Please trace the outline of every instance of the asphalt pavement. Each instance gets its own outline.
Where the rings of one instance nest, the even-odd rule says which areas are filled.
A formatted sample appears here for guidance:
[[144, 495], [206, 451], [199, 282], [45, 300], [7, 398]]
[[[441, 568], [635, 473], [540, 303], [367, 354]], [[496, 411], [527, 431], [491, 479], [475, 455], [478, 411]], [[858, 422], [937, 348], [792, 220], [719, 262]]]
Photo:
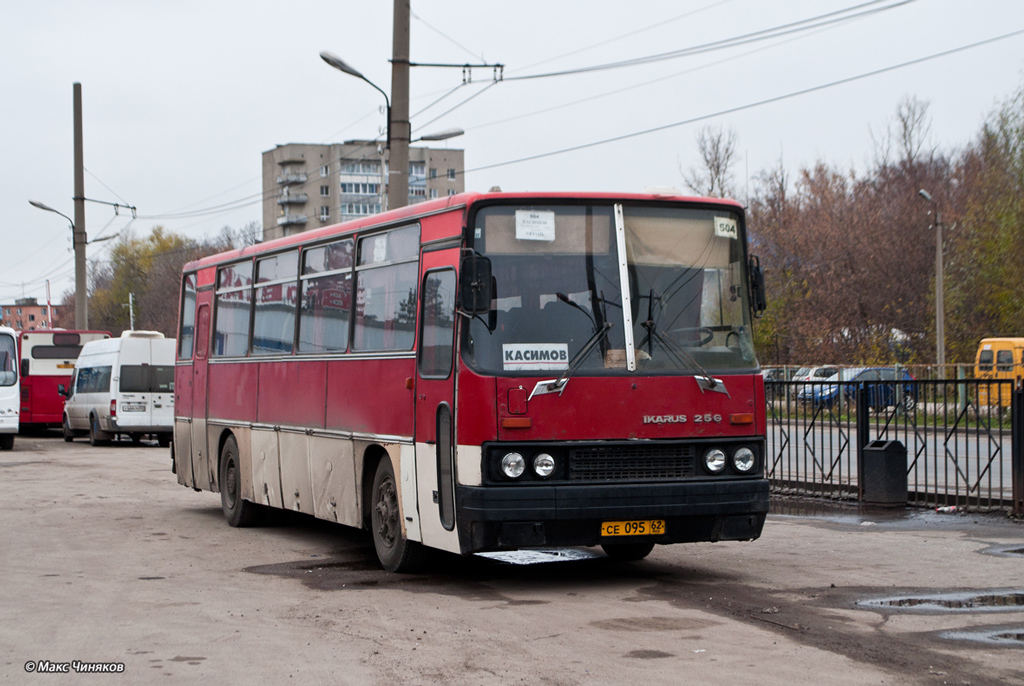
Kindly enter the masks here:
[[0, 454], [0, 551], [0, 683], [106, 683], [575, 684], [1024, 684], [1024, 525], [1001, 516], [830, 507], [813, 501], [775, 501], [761, 540], [744, 543], [694, 544], [659, 547], [641, 563], [615, 563], [596, 549], [549, 550], [487, 557], [437, 554], [427, 574], [395, 575], [379, 570], [368, 534], [288, 512], [265, 528], [231, 529], [222, 519], [218, 495], [182, 488], [170, 472], [170, 452], [153, 445], [92, 448], [84, 440], [68, 444], [53, 437], [19, 437], [13, 451]]

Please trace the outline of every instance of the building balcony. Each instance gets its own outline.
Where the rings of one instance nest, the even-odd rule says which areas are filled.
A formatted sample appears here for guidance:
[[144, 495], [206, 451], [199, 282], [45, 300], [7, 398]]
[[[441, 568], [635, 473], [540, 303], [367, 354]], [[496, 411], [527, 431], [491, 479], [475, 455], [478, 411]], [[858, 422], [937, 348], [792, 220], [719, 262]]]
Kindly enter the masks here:
[[287, 205], [291, 204], [295, 205], [304, 204], [308, 201], [308, 195], [304, 193], [299, 194], [295, 194], [283, 195], [278, 198], [277, 203], [279, 205]]
[[307, 173], [293, 173], [283, 174], [277, 177], [276, 181], [278, 185], [290, 185], [302, 183], [306, 183], [308, 179]]
[[307, 223], [308, 219], [306, 215], [285, 214], [277, 218], [277, 226], [304, 225]]

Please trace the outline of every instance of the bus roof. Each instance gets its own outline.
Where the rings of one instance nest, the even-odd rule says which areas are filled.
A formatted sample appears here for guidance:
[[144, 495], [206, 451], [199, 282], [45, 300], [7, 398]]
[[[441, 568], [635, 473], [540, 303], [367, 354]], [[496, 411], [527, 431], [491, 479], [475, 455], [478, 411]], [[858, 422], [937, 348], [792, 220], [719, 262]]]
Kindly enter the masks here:
[[494, 192], [467, 192], [424, 202], [338, 224], [326, 226], [258, 244], [205, 257], [185, 264], [182, 271], [192, 271], [205, 267], [290, 246], [357, 231], [362, 228], [398, 224], [449, 209], [466, 208], [481, 202], [505, 201], [513, 202], [533, 200], [566, 201], [590, 200], [599, 201], [665, 201], [698, 203], [743, 211], [743, 206], [734, 200], [653, 193], [544, 192], [539, 193], [527, 192], [516, 193]]

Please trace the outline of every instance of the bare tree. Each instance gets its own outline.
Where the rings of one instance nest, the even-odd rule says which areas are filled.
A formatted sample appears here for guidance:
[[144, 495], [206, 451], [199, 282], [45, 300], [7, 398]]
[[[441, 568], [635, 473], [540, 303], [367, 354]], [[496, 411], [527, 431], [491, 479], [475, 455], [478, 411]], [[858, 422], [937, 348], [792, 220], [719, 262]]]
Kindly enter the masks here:
[[725, 132], [721, 127], [715, 128], [709, 126], [703, 128], [698, 132], [696, 141], [701, 162], [700, 167], [691, 167], [689, 171], [680, 170], [686, 184], [699, 195], [714, 197], [729, 197], [734, 195], [731, 169], [736, 153], [737, 135], [732, 128]]
[[[918, 163], [928, 161], [922, 158], [934, 156], [934, 148], [926, 149], [929, 143], [931, 128], [930, 118], [928, 114], [929, 102], [913, 96], [906, 96], [898, 103], [896, 113], [886, 125], [885, 130], [877, 135], [873, 130], [871, 134], [875, 147], [875, 167], [886, 168], [897, 164], [908, 170]], [[894, 159], [894, 155], [898, 155], [898, 159]]]

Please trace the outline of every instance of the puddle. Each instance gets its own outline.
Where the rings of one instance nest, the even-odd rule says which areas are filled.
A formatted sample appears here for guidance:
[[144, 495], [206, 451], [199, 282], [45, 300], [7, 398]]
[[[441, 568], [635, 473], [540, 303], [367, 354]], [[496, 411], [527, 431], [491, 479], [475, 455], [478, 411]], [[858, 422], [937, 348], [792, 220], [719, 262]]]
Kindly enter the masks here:
[[1012, 647], [1024, 646], [1024, 627], [1012, 627], [1001, 629], [978, 631], [951, 631], [940, 634], [941, 638], [950, 640], [983, 642], [989, 645]]
[[1024, 590], [997, 590], [981, 592], [961, 592], [937, 594], [887, 597], [858, 601], [857, 606], [903, 610], [941, 612], [994, 612], [1017, 611], [1024, 609]]
[[1011, 545], [1004, 545], [992, 546], [980, 551], [983, 554], [991, 555], [1001, 557], [1024, 557], [1024, 548], [1019, 544], [1015, 544]]
[[604, 557], [597, 552], [575, 548], [555, 548], [553, 549], [535, 549], [477, 553], [476, 556], [508, 564], [519, 565], [527, 565], [557, 562], [566, 562], [586, 560]]

